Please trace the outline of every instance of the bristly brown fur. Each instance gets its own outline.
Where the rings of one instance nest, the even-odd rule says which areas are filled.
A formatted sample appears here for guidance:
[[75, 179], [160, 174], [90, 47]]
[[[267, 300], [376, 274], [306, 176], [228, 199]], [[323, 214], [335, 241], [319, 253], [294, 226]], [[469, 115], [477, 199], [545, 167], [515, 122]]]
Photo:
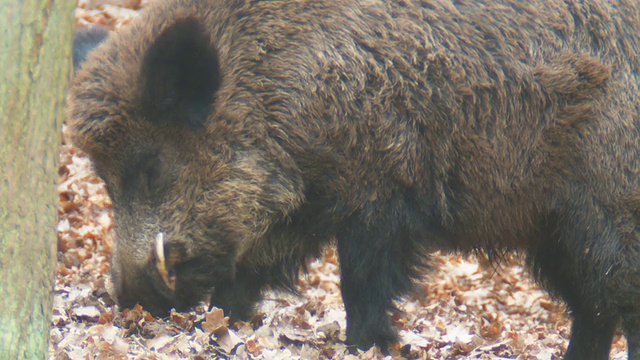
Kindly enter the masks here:
[[[348, 318], [347, 340], [360, 348], [376, 344], [385, 350], [398, 338], [386, 313], [393, 309], [393, 301], [408, 292], [427, 264], [430, 250], [498, 253], [515, 249], [527, 254], [534, 276], [567, 303], [575, 319], [566, 359], [607, 359], [615, 327], [620, 323], [628, 339], [630, 359], [640, 359], [640, 100], [637, 75], [640, 68], [640, 5], [632, 1], [519, 0], [312, 0], [179, 0], [154, 3], [134, 22], [96, 47], [79, 70], [69, 94], [67, 123], [75, 144], [90, 154], [114, 201], [117, 238], [112, 262], [118, 302], [125, 307], [137, 302], [154, 312], [190, 306], [206, 297], [236, 318], [247, 317], [265, 287], [292, 287], [306, 260], [335, 238], [342, 272], [341, 285]], [[153, 239], [163, 232], [165, 254], [156, 255]], [[157, 271], [158, 258], [171, 259], [163, 278]]]

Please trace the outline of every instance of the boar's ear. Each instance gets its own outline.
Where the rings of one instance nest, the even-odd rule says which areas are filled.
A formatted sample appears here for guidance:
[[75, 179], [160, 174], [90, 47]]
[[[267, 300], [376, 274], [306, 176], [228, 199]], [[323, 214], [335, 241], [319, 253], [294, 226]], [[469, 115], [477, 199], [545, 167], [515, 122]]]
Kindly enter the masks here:
[[93, 49], [107, 38], [109, 34], [109, 30], [105, 27], [98, 25], [91, 26], [80, 28], [74, 31], [72, 44], [72, 48], [74, 71], [78, 70], [81, 64], [85, 61], [87, 56]]
[[207, 32], [198, 19], [191, 17], [178, 20], [161, 32], [147, 51], [144, 57], [141, 71], [142, 95], [143, 110], [150, 120], [159, 123], [183, 124], [193, 127], [203, 126], [207, 118], [214, 95], [220, 84], [220, 74], [218, 56]]

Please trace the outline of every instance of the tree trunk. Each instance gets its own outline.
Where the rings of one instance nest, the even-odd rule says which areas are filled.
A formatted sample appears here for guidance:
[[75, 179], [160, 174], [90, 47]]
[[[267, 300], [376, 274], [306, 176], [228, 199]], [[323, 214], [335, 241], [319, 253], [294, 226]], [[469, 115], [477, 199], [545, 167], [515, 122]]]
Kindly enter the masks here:
[[75, 2], [71, 0], [0, 0], [0, 123], [0, 359], [43, 359], [47, 357], [51, 316], [53, 283], [56, 260], [57, 176], [60, 125], [63, 114], [64, 98], [71, 71], [71, 37]]

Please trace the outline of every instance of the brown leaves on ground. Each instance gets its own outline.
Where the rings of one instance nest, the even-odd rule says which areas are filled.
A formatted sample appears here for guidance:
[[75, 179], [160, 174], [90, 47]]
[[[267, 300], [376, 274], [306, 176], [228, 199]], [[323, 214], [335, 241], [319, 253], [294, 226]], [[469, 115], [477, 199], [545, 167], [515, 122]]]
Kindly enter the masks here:
[[235, 334], [235, 332], [229, 330], [228, 323], [229, 318], [224, 316], [224, 310], [215, 307], [205, 313], [205, 320], [202, 324], [202, 329], [210, 335], [212, 341], [216, 343], [225, 353], [231, 355], [237, 346], [242, 343], [242, 339]]

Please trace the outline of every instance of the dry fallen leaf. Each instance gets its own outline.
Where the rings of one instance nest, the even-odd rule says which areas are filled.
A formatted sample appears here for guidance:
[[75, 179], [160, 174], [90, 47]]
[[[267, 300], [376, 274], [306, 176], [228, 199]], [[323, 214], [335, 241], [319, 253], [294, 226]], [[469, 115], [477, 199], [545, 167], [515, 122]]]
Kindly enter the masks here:
[[205, 312], [205, 320], [202, 324], [202, 329], [209, 333], [216, 333], [220, 331], [228, 330], [228, 317], [224, 317], [224, 310], [214, 307], [210, 311]]
[[221, 349], [223, 349], [226, 354], [231, 354], [236, 347], [243, 342], [241, 338], [237, 336], [234, 332], [223, 326], [211, 335], [212, 340], [219, 345]]
[[81, 307], [78, 307], [71, 309], [76, 318], [80, 320], [93, 322], [97, 322], [101, 314], [99, 310], [94, 306], [85, 306]]

